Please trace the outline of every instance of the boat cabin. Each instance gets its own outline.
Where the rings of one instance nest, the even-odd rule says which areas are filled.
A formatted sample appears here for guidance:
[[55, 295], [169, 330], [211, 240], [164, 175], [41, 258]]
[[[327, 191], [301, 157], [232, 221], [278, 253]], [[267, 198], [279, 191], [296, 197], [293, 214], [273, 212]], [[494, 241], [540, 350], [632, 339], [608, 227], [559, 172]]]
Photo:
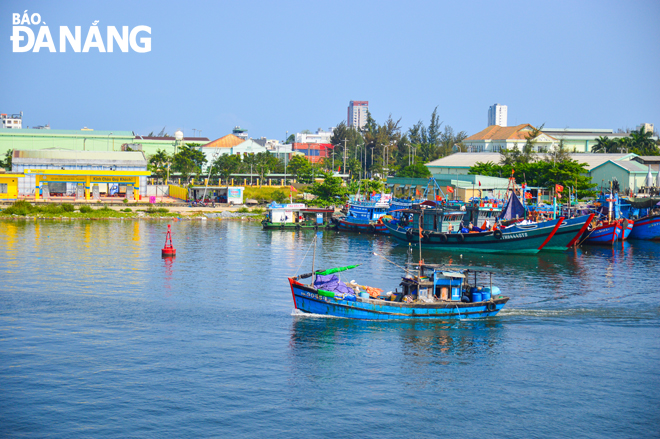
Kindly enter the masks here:
[[[492, 275], [494, 270], [483, 268], [478, 269], [470, 268], [457, 268], [433, 264], [425, 264], [420, 267], [419, 276], [407, 275], [401, 281], [402, 292], [395, 295], [394, 300], [409, 297], [412, 301], [433, 302], [439, 301], [478, 302], [490, 300], [491, 296], [500, 293], [499, 288], [492, 285]], [[485, 273], [488, 275], [478, 278], [478, 273]]]
[[296, 226], [298, 225], [307, 227], [322, 226], [329, 224], [334, 213], [334, 209], [330, 208], [308, 208], [304, 203], [288, 204], [281, 204], [271, 203], [267, 208], [266, 217], [265, 222], [270, 225], [275, 225]]

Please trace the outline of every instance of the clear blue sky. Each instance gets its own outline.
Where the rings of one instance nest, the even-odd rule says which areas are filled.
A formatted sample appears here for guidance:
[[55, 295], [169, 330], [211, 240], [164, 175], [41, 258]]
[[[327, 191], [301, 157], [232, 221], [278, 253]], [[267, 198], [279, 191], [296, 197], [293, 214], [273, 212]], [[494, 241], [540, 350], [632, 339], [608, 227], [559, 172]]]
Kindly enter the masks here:
[[[24, 112], [24, 125], [50, 124], [57, 129], [131, 130], [143, 135], [166, 126], [170, 135], [179, 127], [192, 136], [192, 128], [202, 129], [201, 135], [213, 139], [229, 133], [236, 124], [248, 129], [251, 136], [283, 139], [286, 131], [326, 129], [345, 119], [349, 100], [368, 100], [373, 117], [380, 123], [391, 114], [406, 129], [421, 118], [427, 123], [433, 108], [437, 106], [441, 121], [471, 135], [487, 126], [487, 108], [495, 102], [508, 105], [509, 124], [528, 123], [550, 127], [597, 128], [634, 127], [643, 121], [660, 125], [660, 1], [465, 1], [217, 1], [6, 1], [0, 14], [0, 76], [3, 80], [0, 102], [0, 113]], [[83, 42], [93, 21], [98, 20], [105, 41], [105, 27], [146, 25], [152, 28], [151, 53], [99, 53], [95, 48], [86, 53], [12, 52], [12, 14], [25, 11], [38, 12], [49, 27], [59, 49], [59, 26], [82, 26]]]

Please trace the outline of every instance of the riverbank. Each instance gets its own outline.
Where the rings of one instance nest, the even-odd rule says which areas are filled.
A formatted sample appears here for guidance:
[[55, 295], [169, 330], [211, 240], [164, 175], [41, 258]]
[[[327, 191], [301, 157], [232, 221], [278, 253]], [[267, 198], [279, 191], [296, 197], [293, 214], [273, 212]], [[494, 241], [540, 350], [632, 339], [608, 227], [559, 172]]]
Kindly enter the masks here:
[[0, 209], [0, 219], [89, 219], [93, 220], [106, 219], [168, 219], [172, 218], [183, 219], [232, 219], [255, 220], [260, 219], [265, 210], [257, 207], [250, 209], [243, 207], [192, 207], [181, 205], [158, 206], [152, 205], [128, 207], [124, 205], [104, 205], [92, 206], [85, 204], [78, 206], [71, 203], [55, 204], [33, 204], [26, 201], [19, 201], [11, 205]]

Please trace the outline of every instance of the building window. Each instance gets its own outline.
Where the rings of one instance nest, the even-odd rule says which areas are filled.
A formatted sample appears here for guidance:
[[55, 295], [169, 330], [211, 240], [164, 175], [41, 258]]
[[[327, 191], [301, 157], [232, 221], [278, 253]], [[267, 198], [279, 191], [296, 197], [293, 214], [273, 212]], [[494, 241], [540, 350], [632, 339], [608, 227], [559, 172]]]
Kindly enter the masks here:
[[8, 184], [4, 183], [0, 183], [0, 194], [7, 194], [8, 192]]

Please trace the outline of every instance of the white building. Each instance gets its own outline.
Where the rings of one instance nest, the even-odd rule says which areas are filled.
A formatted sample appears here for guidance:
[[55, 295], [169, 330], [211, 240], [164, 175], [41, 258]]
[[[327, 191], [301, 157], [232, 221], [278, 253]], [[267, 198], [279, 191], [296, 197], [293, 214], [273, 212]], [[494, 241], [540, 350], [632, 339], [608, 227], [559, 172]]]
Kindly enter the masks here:
[[0, 114], [0, 119], [2, 123], [2, 128], [15, 129], [22, 129], [22, 118], [23, 114], [21, 111], [20, 114], [14, 114], [10, 115], [6, 114]]
[[642, 131], [641, 130], [643, 127], [647, 133], [654, 133], [654, 124], [644, 123], [641, 124], [636, 127], [637, 132], [638, 131]]
[[334, 127], [331, 127], [328, 132], [321, 129], [318, 129], [315, 134], [307, 133], [296, 133], [295, 138], [295, 143], [314, 143], [318, 144], [323, 143], [330, 143], [330, 139], [334, 131]]
[[497, 125], [503, 127], [507, 127], [507, 119], [508, 107], [505, 105], [501, 105], [497, 103], [490, 107], [489, 106], [488, 117], [488, 126]]
[[[507, 127], [501, 127], [496, 125], [492, 125], [478, 133], [470, 136], [463, 140], [463, 145], [467, 148], [467, 152], [498, 152], [504, 149], [510, 150], [517, 149], [522, 150], [530, 134], [535, 128], [529, 124], [522, 124], [517, 126]], [[551, 150], [553, 146], [558, 144], [558, 140], [555, 138], [542, 132], [534, 139], [535, 143], [535, 152], [542, 152]]]
[[244, 140], [248, 140], [248, 131], [249, 130], [240, 128], [240, 126], [235, 126], [232, 132], [232, 134]]
[[348, 109], [347, 123], [349, 127], [355, 127], [361, 129], [366, 124], [367, 120], [368, 105], [368, 101], [350, 101]]

